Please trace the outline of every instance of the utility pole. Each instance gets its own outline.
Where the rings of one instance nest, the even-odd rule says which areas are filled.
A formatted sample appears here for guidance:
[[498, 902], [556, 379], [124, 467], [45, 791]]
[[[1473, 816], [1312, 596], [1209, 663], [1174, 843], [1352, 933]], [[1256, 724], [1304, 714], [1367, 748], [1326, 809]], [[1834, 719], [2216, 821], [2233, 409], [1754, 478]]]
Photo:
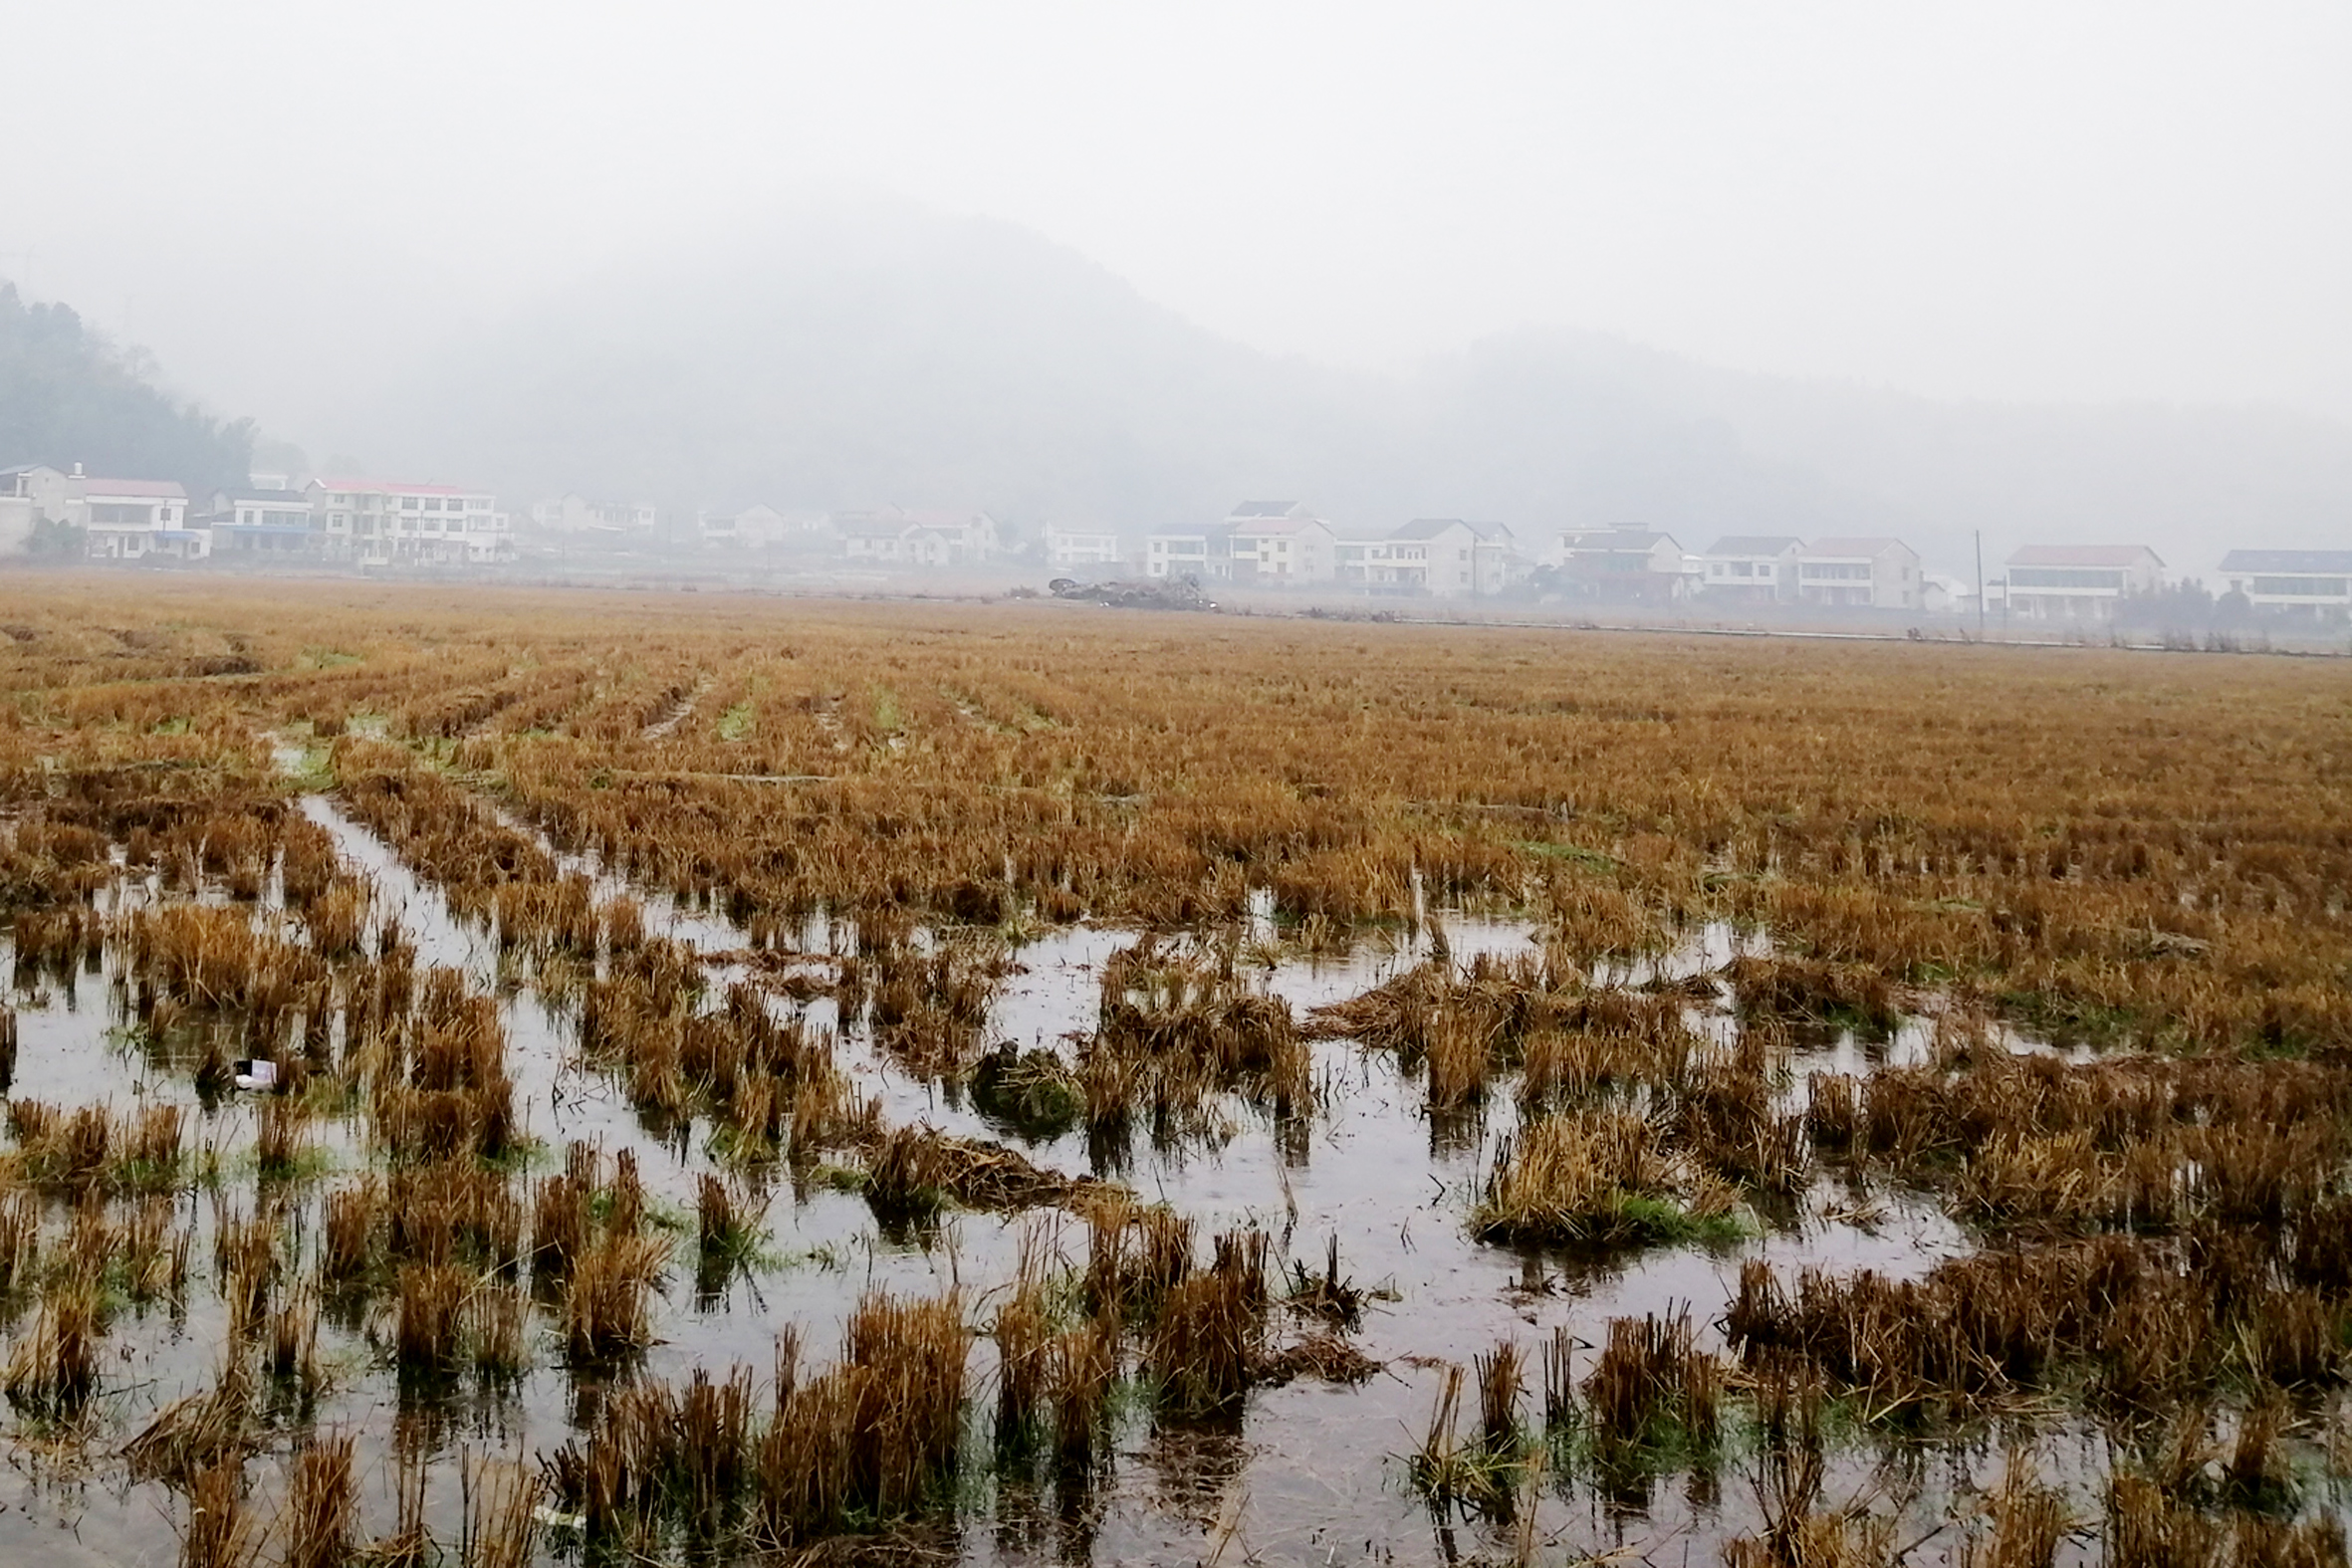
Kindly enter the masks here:
[[1979, 608], [1979, 627], [1980, 641], [1984, 640], [1986, 627], [1985, 586], [1982, 552], [1982, 529], [1975, 532], [1975, 547], [1977, 593]]

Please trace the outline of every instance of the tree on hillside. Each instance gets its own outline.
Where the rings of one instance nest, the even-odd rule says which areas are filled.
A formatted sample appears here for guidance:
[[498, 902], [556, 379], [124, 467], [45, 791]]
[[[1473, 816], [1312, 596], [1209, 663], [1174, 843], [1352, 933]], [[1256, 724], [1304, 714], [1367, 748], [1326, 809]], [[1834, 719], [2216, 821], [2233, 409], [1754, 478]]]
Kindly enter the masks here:
[[120, 349], [64, 304], [25, 304], [13, 284], [0, 284], [0, 467], [36, 461], [65, 469], [80, 461], [93, 473], [116, 477], [177, 480], [194, 495], [245, 481], [254, 437], [251, 420], [220, 421], [174, 399], [149, 381], [143, 356]]

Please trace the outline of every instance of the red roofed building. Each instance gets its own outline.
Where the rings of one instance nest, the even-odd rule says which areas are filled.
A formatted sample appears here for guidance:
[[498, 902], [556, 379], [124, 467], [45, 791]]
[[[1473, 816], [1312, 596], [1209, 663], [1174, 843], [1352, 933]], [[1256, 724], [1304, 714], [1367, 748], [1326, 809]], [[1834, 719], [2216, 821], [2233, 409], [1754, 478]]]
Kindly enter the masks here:
[[2152, 550], [2138, 546], [2027, 546], [2008, 557], [2005, 587], [2009, 612], [2022, 618], [2048, 620], [2110, 621], [2124, 597], [2155, 592], [2163, 586], [2164, 564]]

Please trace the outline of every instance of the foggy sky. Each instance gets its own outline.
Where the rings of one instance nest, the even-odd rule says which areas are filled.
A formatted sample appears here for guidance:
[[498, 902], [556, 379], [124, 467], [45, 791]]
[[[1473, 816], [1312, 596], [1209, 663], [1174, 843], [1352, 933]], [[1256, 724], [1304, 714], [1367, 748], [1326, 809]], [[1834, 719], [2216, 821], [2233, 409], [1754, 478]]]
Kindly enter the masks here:
[[547, 289], [736, 238], [809, 194], [897, 197], [1028, 225], [1127, 277], [1148, 297], [1255, 347], [1385, 367], [1523, 324], [1605, 331], [1738, 368], [1851, 378], [1939, 395], [2030, 399], [2263, 400], [2352, 417], [2352, 8], [2339, 4], [990, 4], [542, 3], [5, 0], [8, 82], [0, 98], [0, 272], [154, 349], [177, 383], [295, 435], [317, 378], [357, 375], [419, 331], [494, 322]]

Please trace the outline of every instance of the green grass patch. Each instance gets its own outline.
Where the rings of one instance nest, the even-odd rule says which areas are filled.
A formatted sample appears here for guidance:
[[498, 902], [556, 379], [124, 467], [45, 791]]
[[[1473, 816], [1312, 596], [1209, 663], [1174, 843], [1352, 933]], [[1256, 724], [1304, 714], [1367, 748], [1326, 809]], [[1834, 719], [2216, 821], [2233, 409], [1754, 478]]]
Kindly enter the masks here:
[[1612, 874], [1622, 869], [1621, 862], [1607, 854], [1578, 845], [1547, 840], [1521, 839], [1513, 841], [1517, 847], [1527, 852], [1549, 858], [1560, 859]]

